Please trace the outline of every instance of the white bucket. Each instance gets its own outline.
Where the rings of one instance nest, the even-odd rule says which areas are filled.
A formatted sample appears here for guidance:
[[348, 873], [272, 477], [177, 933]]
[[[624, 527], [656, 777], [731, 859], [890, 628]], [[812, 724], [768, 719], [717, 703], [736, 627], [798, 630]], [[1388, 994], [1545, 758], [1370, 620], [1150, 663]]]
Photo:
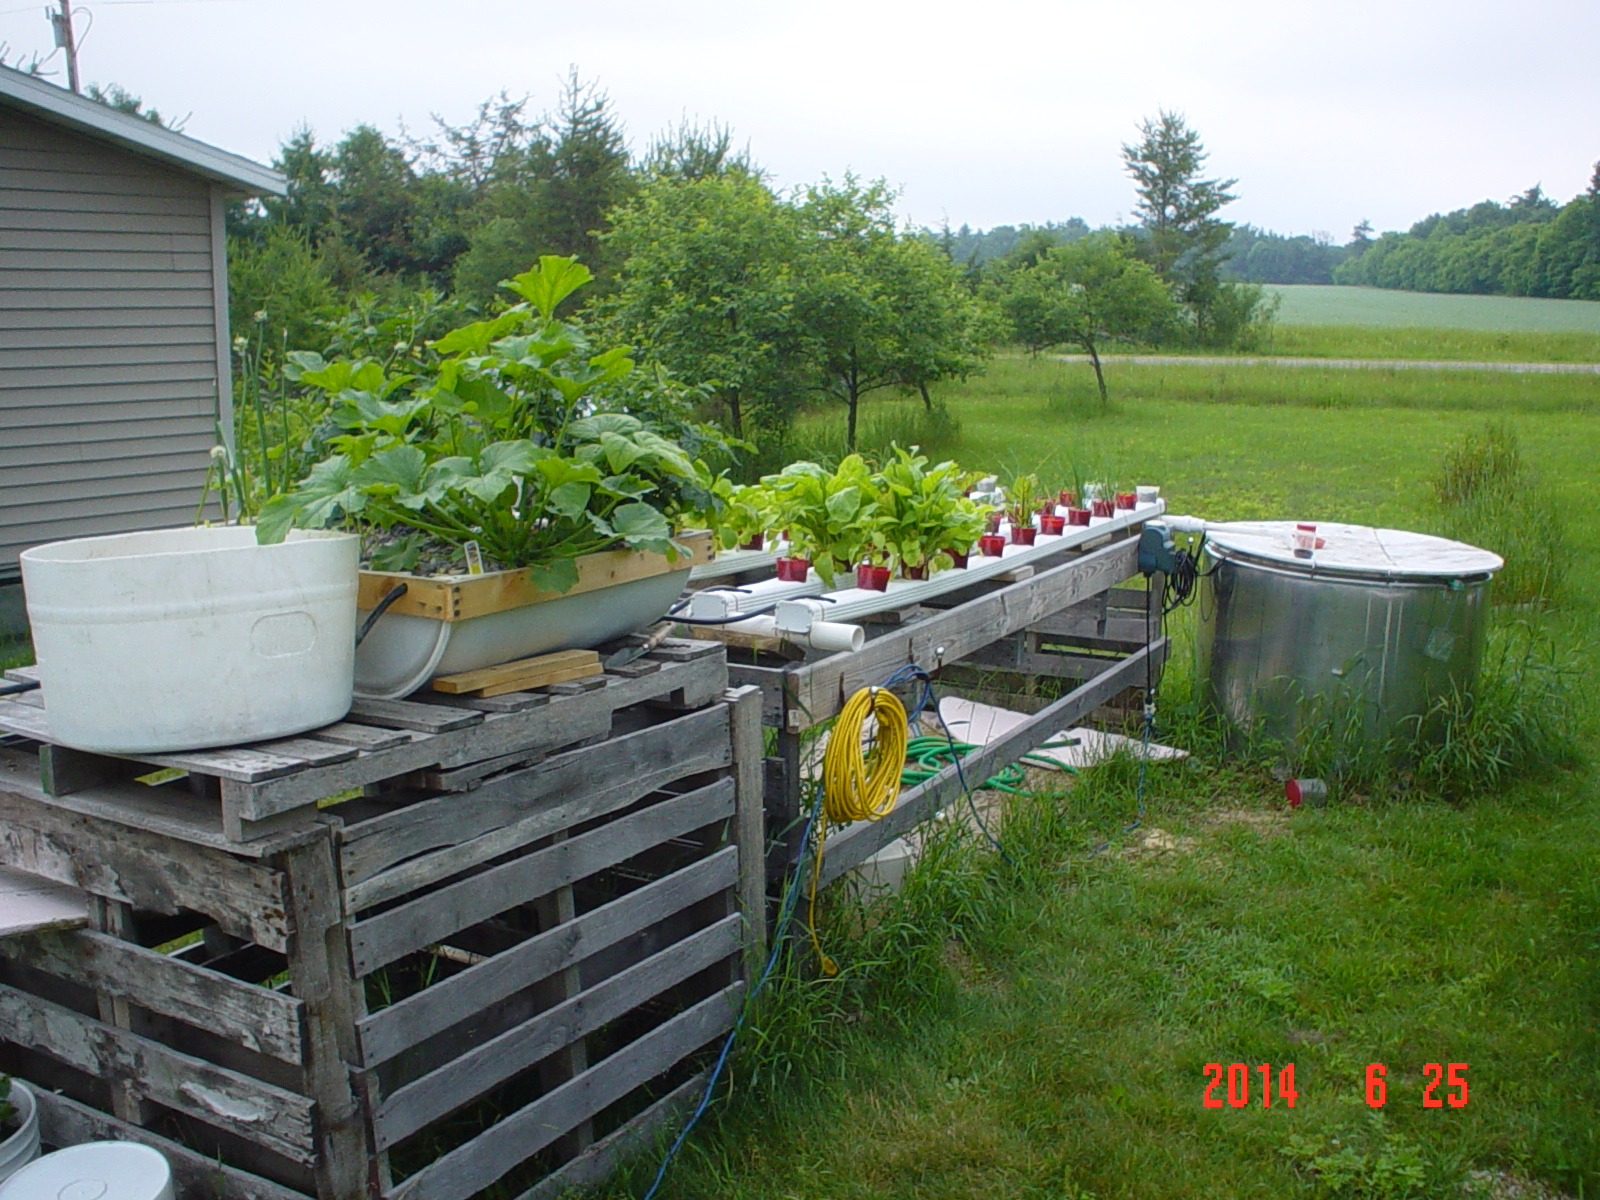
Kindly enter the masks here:
[[332, 723], [347, 714], [352, 694], [359, 538], [347, 533], [294, 531], [283, 544], [258, 546], [253, 528], [232, 526], [144, 532], [54, 543], [25, 551], [21, 557], [25, 595], [53, 738], [65, 744], [100, 753], [150, 753], [236, 744], [285, 736]]
[[18, 1080], [12, 1079], [9, 1100], [15, 1110], [18, 1123], [0, 1142], [0, 1181], [4, 1181], [38, 1158], [40, 1150], [40, 1136], [37, 1105], [31, 1091]]
[[174, 1200], [175, 1193], [170, 1166], [157, 1150], [133, 1142], [92, 1142], [49, 1153], [0, 1184], [0, 1200], [157, 1200]]

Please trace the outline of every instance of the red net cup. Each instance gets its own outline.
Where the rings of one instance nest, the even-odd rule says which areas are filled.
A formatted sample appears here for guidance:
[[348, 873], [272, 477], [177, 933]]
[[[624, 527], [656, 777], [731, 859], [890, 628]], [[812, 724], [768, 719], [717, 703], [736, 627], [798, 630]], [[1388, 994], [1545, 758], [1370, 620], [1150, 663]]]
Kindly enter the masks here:
[[785, 582], [802, 583], [806, 581], [811, 564], [810, 559], [794, 557], [781, 557], [776, 560], [775, 566], [777, 578]]

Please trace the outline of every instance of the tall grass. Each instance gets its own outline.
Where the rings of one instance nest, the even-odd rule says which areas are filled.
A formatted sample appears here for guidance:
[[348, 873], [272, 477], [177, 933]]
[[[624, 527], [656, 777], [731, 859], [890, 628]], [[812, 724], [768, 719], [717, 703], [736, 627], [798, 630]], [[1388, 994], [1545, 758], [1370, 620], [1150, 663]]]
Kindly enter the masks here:
[[1548, 606], [1561, 596], [1568, 559], [1563, 511], [1557, 499], [1539, 486], [1538, 477], [1525, 465], [1516, 431], [1503, 419], [1466, 432], [1446, 450], [1432, 486], [1446, 536], [1493, 551], [1506, 561], [1494, 582], [1492, 594], [1499, 603]]
[[[889, 456], [891, 445], [917, 446], [935, 462], [955, 456], [961, 443], [961, 423], [942, 402], [929, 409], [917, 402], [885, 400], [864, 408], [858, 429], [856, 449], [872, 462]], [[791, 426], [757, 436], [758, 453], [743, 468], [750, 479], [781, 470], [790, 463], [804, 460], [818, 462], [831, 467], [848, 454], [844, 417], [830, 408], [813, 413]]]

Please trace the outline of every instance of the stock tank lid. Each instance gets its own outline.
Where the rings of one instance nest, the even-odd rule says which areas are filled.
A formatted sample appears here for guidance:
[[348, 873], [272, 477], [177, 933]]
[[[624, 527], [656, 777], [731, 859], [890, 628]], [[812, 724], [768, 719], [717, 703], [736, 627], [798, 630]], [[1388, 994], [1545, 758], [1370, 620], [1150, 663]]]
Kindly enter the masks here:
[[1337, 523], [1315, 523], [1315, 533], [1320, 545], [1306, 558], [1294, 553], [1295, 521], [1226, 523], [1206, 526], [1209, 545], [1218, 558], [1251, 560], [1307, 574], [1324, 574], [1375, 580], [1439, 581], [1489, 577], [1504, 566], [1502, 557], [1468, 544], [1426, 534]]

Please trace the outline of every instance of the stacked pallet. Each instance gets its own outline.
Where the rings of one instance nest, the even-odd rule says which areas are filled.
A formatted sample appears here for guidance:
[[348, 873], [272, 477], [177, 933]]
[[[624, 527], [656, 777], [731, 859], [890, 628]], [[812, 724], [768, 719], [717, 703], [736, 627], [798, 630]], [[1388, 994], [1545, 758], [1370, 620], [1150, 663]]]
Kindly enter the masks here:
[[496, 696], [431, 695], [359, 705], [344, 724], [298, 738], [306, 745], [120, 759], [74, 752], [48, 742], [48, 707], [0, 703], [0, 728], [30, 739], [0, 751], [0, 864], [83, 889], [90, 896], [90, 927], [0, 942], [0, 1066], [47, 1087], [40, 1109], [48, 1142], [119, 1136], [157, 1145], [197, 1194], [258, 1198], [462, 1200], [493, 1184], [536, 1198], [602, 1175], [622, 1150], [676, 1112], [697, 1086], [703, 1051], [728, 1029], [737, 1012], [761, 885], [760, 699], [753, 691], [729, 692], [721, 646], [671, 641], [628, 669]]

